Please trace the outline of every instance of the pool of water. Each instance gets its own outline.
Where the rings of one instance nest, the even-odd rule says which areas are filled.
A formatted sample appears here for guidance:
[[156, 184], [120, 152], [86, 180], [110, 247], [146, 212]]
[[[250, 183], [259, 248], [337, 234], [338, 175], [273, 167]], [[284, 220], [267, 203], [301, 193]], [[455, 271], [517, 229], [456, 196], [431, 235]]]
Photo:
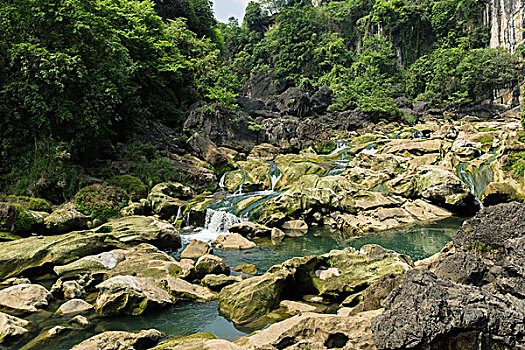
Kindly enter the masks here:
[[[343, 249], [347, 247], [361, 248], [365, 244], [379, 244], [386, 248], [411, 256], [414, 261], [428, 257], [441, 250], [444, 245], [449, 242], [464, 220], [457, 218], [399, 229], [382, 232], [378, 234], [360, 237], [349, 237], [340, 232], [321, 230], [313, 230], [301, 237], [287, 238], [280, 244], [274, 245], [268, 240], [261, 240], [258, 247], [250, 250], [240, 251], [224, 251], [215, 249], [214, 254], [221, 257], [232, 267], [244, 263], [250, 263], [255, 265], [261, 274], [272, 266], [295, 256], [318, 255], [326, 253], [334, 249]], [[255, 330], [253, 329], [239, 328], [218, 314], [216, 301], [206, 303], [182, 303], [165, 310], [137, 317], [128, 316], [95, 320], [96, 326], [88, 330], [72, 333], [48, 345], [38, 347], [42, 350], [58, 349], [69, 349], [74, 345], [91, 336], [104, 331], [116, 330], [125, 331], [136, 331], [153, 328], [163, 331], [171, 336], [184, 336], [199, 332], [209, 332], [221, 338], [235, 340]], [[38, 328], [48, 329], [54, 322], [60, 323], [58, 319], [51, 317], [45, 321], [46, 326], [42, 325]], [[172, 254], [177, 257], [180, 251]], [[33, 321], [38, 324], [38, 318]]]
[[254, 264], [260, 272], [264, 272], [269, 268], [295, 256], [320, 255], [335, 249], [341, 249], [352, 247], [358, 249], [367, 244], [378, 244], [384, 247], [409, 256], [415, 261], [426, 258], [438, 252], [449, 242], [465, 219], [454, 218], [430, 223], [386, 231], [376, 234], [359, 237], [349, 237], [340, 232], [321, 230], [314, 230], [301, 237], [287, 238], [280, 244], [274, 245], [268, 240], [257, 241], [258, 247], [250, 250], [238, 251], [232, 251], [214, 250], [214, 254], [223, 258], [228, 265], [233, 267], [240, 264], [247, 263]]

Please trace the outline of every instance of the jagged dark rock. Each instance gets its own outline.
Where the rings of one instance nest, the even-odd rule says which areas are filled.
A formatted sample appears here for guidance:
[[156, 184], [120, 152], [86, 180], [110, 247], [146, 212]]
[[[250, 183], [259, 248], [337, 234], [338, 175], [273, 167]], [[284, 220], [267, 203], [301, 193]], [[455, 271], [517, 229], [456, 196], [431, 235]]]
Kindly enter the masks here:
[[407, 272], [405, 282], [391, 293], [385, 303], [385, 311], [372, 322], [374, 340], [378, 349], [493, 349], [497, 346], [501, 349], [512, 349], [525, 346], [525, 325], [523, 321], [525, 314], [525, 301], [510, 295], [495, 294], [482, 288], [464, 285], [440, 278], [428, 271], [415, 269]]
[[525, 204], [514, 202], [485, 208], [479, 212], [471, 219], [466, 221], [454, 236], [453, 241], [456, 247], [465, 249], [474, 248], [496, 250], [504, 247], [507, 240], [525, 236]]
[[462, 251], [460, 251], [448, 257], [437, 266], [435, 273], [438, 277], [449, 279], [456, 282], [466, 284], [476, 285], [480, 286], [487, 283], [486, 274], [488, 271], [487, 267], [480, 258], [473, 254]]

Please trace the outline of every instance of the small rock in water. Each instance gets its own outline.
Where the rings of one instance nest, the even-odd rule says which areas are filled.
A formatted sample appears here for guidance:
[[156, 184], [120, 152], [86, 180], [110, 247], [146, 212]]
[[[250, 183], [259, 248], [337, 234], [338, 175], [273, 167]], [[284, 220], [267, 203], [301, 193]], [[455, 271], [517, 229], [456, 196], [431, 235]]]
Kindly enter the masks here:
[[197, 262], [195, 266], [195, 274], [198, 279], [202, 279], [204, 277], [209, 274], [222, 274], [229, 275], [231, 269], [224, 262], [222, 258], [209, 254], [200, 257]]
[[258, 271], [257, 270], [256, 266], [252, 264], [243, 264], [236, 266], [234, 269], [235, 271], [244, 273], [248, 275], [256, 275]]
[[316, 311], [316, 307], [314, 306], [299, 302], [287, 300], [283, 300], [280, 304], [281, 307], [286, 308], [288, 313], [294, 315], [301, 314], [305, 312], [314, 312]]
[[271, 239], [273, 244], [275, 244], [281, 242], [285, 237], [285, 233], [281, 230], [278, 228], [274, 227], [271, 232]]
[[295, 231], [305, 233], [308, 231], [308, 225], [302, 220], [292, 220], [286, 222], [282, 224], [282, 229], [284, 230]]
[[235, 234], [223, 235], [219, 236], [216, 240], [211, 243], [219, 249], [226, 249], [224, 250], [233, 249], [231, 250], [237, 249], [241, 250], [246, 249], [251, 249], [256, 247], [256, 244], [240, 235], [241, 234], [233, 233]]
[[87, 318], [83, 316], [79, 315], [77, 316], [76, 316], [69, 321], [70, 324], [79, 325], [77, 326], [85, 327], [89, 326], [91, 324]]
[[202, 241], [198, 240], [192, 240], [187, 246], [181, 254], [181, 258], [186, 259], [197, 259], [204, 255], [208, 254], [212, 254], [213, 252], [212, 248], [206, 243]]

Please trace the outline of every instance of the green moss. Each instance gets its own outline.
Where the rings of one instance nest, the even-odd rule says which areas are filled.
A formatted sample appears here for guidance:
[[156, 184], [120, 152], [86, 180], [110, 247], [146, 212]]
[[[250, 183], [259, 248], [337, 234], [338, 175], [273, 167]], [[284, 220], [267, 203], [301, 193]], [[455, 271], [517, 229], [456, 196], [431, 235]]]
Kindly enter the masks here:
[[128, 199], [126, 193], [120, 189], [115, 187], [98, 185], [91, 185], [80, 190], [75, 197], [76, 209], [82, 213], [90, 216], [94, 219], [106, 220], [111, 217], [117, 216], [119, 212], [126, 204]]
[[318, 154], [328, 154], [332, 152], [336, 149], [336, 143], [333, 141], [329, 141], [322, 144], [316, 146], [314, 149]]
[[132, 201], [136, 201], [147, 196], [147, 187], [139, 178], [129, 175], [123, 175], [121, 176], [116, 176], [109, 180], [105, 182], [105, 185], [119, 188], [125, 191]]
[[10, 195], [8, 196], [4, 195], [0, 195], [0, 202], [10, 203], [19, 205], [29, 210], [47, 212], [51, 212], [52, 208], [50, 204], [47, 200], [39, 198], [24, 196], [18, 196]]
[[34, 220], [32, 216], [23, 207], [19, 205], [15, 205], [19, 213], [18, 217], [14, 223], [14, 232], [19, 233], [30, 233], [32, 224], [34, 223]]
[[497, 129], [489, 127], [483, 127], [485, 128], [481, 128], [480, 127], [479, 132], [489, 132], [496, 131]]
[[360, 144], [365, 143], [376, 140], [378, 137], [377, 135], [369, 134], [365, 134], [367, 135], [362, 135], [355, 138], [353, 141], [354, 144]]
[[505, 253], [505, 248], [501, 247], [496, 248], [484, 243], [477, 241], [473, 242], [469, 242], [463, 249], [466, 251], [474, 251], [490, 253]]
[[477, 138], [477, 141], [483, 144], [485, 144], [492, 143], [493, 141], [493, 137], [489, 136], [481, 136]]
[[505, 164], [504, 162], [503, 170], [507, 170], [508, 171], [512, 170], [513, 171], [515, 175], [523, 175], [525, 172], [525, 152], [520, 152], [511, 155], [505, 159]]

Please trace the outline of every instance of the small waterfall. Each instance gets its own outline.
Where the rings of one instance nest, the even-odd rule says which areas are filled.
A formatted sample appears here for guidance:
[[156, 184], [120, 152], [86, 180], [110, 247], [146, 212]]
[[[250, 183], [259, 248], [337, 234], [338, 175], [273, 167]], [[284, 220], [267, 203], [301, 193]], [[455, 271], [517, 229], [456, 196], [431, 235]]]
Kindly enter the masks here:
[[234, 193], [237, 195], [243, 194], [243, 186], [245, 183], [247, 179], [247, 173], [243, 170], [239, 168], [238, 171], [242, 172], [243, 176], [243, 178], [241, 182], [238, 187], [237, 191]]
[[275, 186], [282, 176], [282, 173], [278, 167], [279, 166], [275, 163], [272, 163], [270, 166], [269, 174], [271, 185], [271, 191], [274, 191], [275, 187]]
[[329, 170], [326, 176], [333, 176], [342, 174], [346, 169], [347, 168], [337, 168]]
[[206, 209], [205, 224], [204, 228], [193, 231], [188, 234], [182, 234], [181, 237], [183, 244], [187, 244], [195, 239], [209, 243], [216, 239], [220, 235], [229, 234], [228, 228], [235, 224], [242, 222], [241, 218], [233, 214], [223, 211], [211, 209]]
[[479, 168], [474, 169], [472, 173], [467, 170], [468, 163], [460, 163], [456, 169], [458, 178], [468, 186], [474, 195], [479, 206], [482, 208], [483, 206], [480, 199], [481, 196], [488, 184], [493, 181], [493, 171], [491, 167], [490, 163], [484, 163], [479, 166]]
[[369, 145], [359, 152], [358, 154], [366, 154], [373, 155], [377, 153], [379, 151], [375, 148], [376, 144], [374, 143]]
[[349, 141], [345, 139], [338, 139], [340, 140], [336, 140], [336, 149], [327, 155], [325, 155], [329, 157], [341, 154], [342, 157], [347, 157], [347, 151], [352, 148], [349, 145]]
[[225, 186], [225, 178], [227, 173], [224, 173], [219, 182], [219, 188], [223, 189]]
[[425, 138], [424, 134], [420, 131], [416, 129], [413, 128], [411, 129], [410, 130], [412, 134], [412, 138], [425, 139]]

